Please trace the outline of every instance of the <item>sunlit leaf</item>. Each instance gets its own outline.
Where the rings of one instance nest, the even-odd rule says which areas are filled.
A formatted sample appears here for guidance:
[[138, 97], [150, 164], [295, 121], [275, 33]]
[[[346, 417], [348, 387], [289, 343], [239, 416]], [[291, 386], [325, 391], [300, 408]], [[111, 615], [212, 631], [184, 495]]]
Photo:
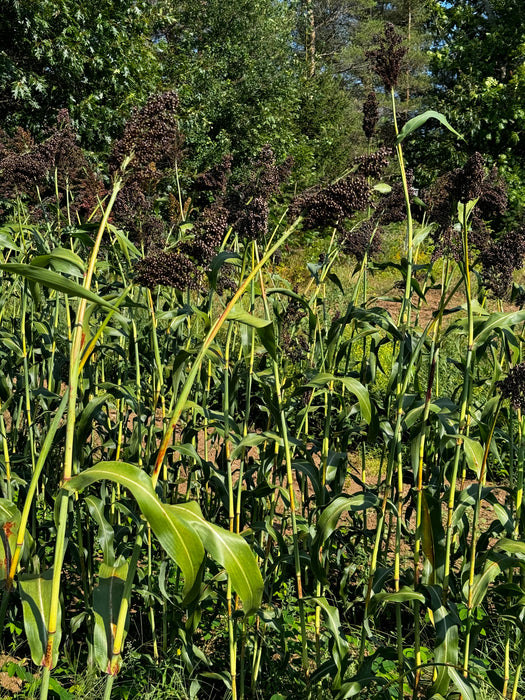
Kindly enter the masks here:
[[90, 302], [107, 308], [112, 309], [112, 305], [100, 296], [58, 273], [47, 269], [24, 264], [14, 263], [5, 263], [0, 265], [0, 269], [10, 274], [21, 276], [30, 281], [63, 293], [72, 298], [83, 298]]
[[181, 567], [185, 580], [185, 595], [196, 594], [194, 588], [204, 556], [204, 549], [226, 569], [234, 589], [240, 596], [246, 613], [253, 612], [260, 604], [262, 593], [262, 578], [254, 556], [247, 542], [239, 535], [225, 530], [205, 521], [196, 502], [168, 506], [160, 501], [152, 486], [151, 479], [143, 471], [131, 464], [118, 462], [103, 462], [73, 478], [66, 486], [69, 490], [81, 490], [93, 482], [106, 479], [118, 482], [132, 493], [156, 536], [170, 557]]
[[405, 138], [418, 129], [430, 119], [436, 119], [451, 132], [461, 139], [463, 138], [449, 123], [444, 115], [434, 110], [429, 110], [412, 118], [405, 124], [396, 139], [396, 144], [399, 144], [403, 142]]

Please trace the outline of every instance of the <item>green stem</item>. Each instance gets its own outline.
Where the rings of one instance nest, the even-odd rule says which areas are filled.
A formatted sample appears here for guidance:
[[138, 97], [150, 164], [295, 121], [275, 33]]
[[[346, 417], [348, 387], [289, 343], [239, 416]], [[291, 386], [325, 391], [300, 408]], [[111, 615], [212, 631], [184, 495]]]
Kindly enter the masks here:
[[[48, 692], [50, 671], [53, 664], [54, 644], [57, 626], [62, 567], [65, 549], [68, 515], [69, 493], [62, 489], [59, 494], [58, 523], [56, 539], [51, 598], [48, 619], [46, 648], [42, 664], [44, 668], [44, 678], [41, 689], [40, 700], [47, 700]], [[81, 355], [84, 339], [83, 324], [88, 302], [82, 298], [79, 304], [71, 345], [68, 398], [68, 409], [66, 427], [66, 441], [64, 457], [63, 483], [70, 480], [73, 472], [77, 393], [79, 381]], [[110, 214], [122, 184], [121, 178], [117, 178], [114, 184], [111, 196], [99, 227], [84, 280], [84, 289], [90, 289], [101, 241], [109, 219]], [[124, 170], [130, 159], [126, 159], [123, 165]]]

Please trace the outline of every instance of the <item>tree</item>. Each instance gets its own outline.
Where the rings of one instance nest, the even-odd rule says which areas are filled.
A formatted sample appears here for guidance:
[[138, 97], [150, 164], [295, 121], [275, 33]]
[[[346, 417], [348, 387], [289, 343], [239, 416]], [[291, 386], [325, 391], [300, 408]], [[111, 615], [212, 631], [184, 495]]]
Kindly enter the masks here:
[[163, 73], [165, 82], [179, 93], [181, 108], [181, 126], [186, 138], [188, 154], [197, 172], [219, 161], [222, 155], [231, 152], [237, 162], [247, 162], [269, 141], [280, 157], [297, 150], [296, 116], [298, 107], [300, 84], [291, 38], [294, 17], [285, 3], [268, 0], [247, 0], [225, 3], [221, 0], [209, 0], [197, 3], [192, 0], [169, 3], [172, 19], [161, 30], [166, 47], [163, 57]]
[[[432, 25], [435, 41], [431, 64], [432, 77], [439, 108], [465, 137], [467, 152], [479, 151], [500, 168], [509, 181], [511, 198], [516, 202], [523, 199], [525, 188], [523, 184], [525, 169], [525, 6], [522, 0], [459, 0], [454, 3], [436, 2]], [[448, 166], [457, 165], [458, 158], [455, 144], [451, 143], [447, 154]], [[444, 160], [442, 151], [440, 161]]]
[[37, 133], [56, 123], [56, 113], [66, 107], [85, 147], [101, 150], [119, 130], [132, 107], [143, 102], [158, 85], [159, 71], [156, 45], [153, 40], [154, 21], [159, 10], [156, 4], [146, 0], [99, 0], [94, 4], [75, 0], [4, 0], [0, 17], [0, 121], [5, 129], [21, 126]]
[[[385, 23], [390, 21], [404, 37], [409, 50], [397, 93], [406, 114], [417, 109], [428, 86], [426, 71], [426, 49], [430, 42], [424, 30], [424, 23], [428, 14], [429, 0], [402, 0], [386, 3], [375, 0], [309, 0], [306, 5], [301, 5], [296, 41], [299, 51], [304, 57], [309, 77], [308, 86], [312, 95], [309, 112], [317, 118], [323, 134], [330, 135], [328, 148], [326, 139], [319, 139], [317, 152], [326, 158], [331, 150], [332, 174], [340, 173], [345, 161], [347, 165], [352, 156], [361, 153], [367, 146], [361, 127], [363, 102], [375, 84], [365, 53], [375, 44], [375, 37], [383, 32]], [[390, 109], [390, 97], [378, 94], [384, 113]], [[312, 74], [311, 38], [315, 34], [315, 73]], [[312, 106], [319, 102], [319, 94], [325, 96], [316, 115]], [[389, 142], [393, 134], [386, 133], [382, 136]], [[391, 118], [384, 121], [391, 127]]]

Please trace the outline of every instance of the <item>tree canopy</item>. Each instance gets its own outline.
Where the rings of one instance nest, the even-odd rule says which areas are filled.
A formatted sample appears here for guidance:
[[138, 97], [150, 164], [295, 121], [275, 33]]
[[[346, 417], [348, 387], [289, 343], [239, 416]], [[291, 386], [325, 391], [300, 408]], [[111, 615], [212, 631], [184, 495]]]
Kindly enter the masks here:
[[111, 137], [116, 135], [134, 106], [145, 101], [148, 95], [157, 89], [161, 69], [153, 32], [158, 7], [147, 0], [100, 0], [94, 4], [69, 0], [4, 0], [0, 17], [0, 124], [5, 128], [20, 126], [38, 133], [53, 124], [60, 109], [67, 108], [85, 146], [95, 150], [102, 150]]
[[[38, 136], [55, 123], [58, 111], [66, 107], [84, 148], [99, 153], [107, 151], [109, 142], [120, 134], [133, 109], [143, 106], [152, 93], [175, 90], [179, 97], [179, 127], [185, 138], [185, 167], [194, 175], [219, 162], [227, 153], [234, 156], [234, 166], [249, 163], [266, 143], [271, 143], [278, 160], [292, 154], [295, 160], [295, 177], [304, 185], [337, 176], [349, 166], [353, 157], [368, 148], [361, 129], [363, 101], [375, 82], [364, 55], [386, 22], [393, 22], [409, 49], [396, 93], [405, 119], [426, 108], [440, 109], [466, 138], [464, 155], [445, 133], [437, 154], [434, 138], [418, 144], [418, 158], [426, 163], [420, 177], [430, 179], [445, 166], [455, 167], [477, 149], [501, 168], [514, 187], [514, 199], [519, 199], [524, 165], [525, 85], [525, 8], [520, 0], [459, 0], [453, 4], [436, 0], [401, 0], [387, 3], [374, 0], [303, 0], [296, 2], [273, 0], [235, 0], [226, 4], [218, 0], [156, 0], [102, 0], [95, 4], [69, 0], [5, 0], [0, 21], [0, 126], [9, 133], [20, 126]], [[390, 106], [378, 91], [381, 113], [386, 114]], [[383, 141], [392, 137], [379, 132]]]

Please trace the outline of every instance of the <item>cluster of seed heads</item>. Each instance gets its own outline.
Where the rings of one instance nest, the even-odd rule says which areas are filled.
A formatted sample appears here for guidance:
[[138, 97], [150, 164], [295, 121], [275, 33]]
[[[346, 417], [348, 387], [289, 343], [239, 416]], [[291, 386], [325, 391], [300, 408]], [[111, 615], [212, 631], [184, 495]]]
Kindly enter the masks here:
[[322, 229], [329, 226], [337, 228], [341, 232], [345, 232], [345, 221], [353, 216], [356, 212], [365, 210], [371, 202], [371, 190], [366, 178], [359, 174], [352, 174], [323, 189], [312, 190], [304, 193], [295, 199], [290, 209], [290, 213], [293, 218], [303, 211], [306, 227]]
[[135, 110], [125, 126], [122, 138], [115, 142], [110, 157], [110, 170], [115, 171], [119, 169], [126, 157], [133, 155], [129, 172], [130, 179], [148, 184], [153, 180], [158, 180], [166, 170], [173, 168], [182, 155], [182, 139], [176, 118], [179, 101], [176, 92], [167, 92], [153, 96], [142, 109]]
[[408, 50], [403, 44], [404, 38], [396, 32], [393, 24], [389, 23], [385, 25], [384, 35], [378, 35], [374, 36], [374, 43], [378, 44], [378, 48], [367, 51], [365, 55], [369, 62], [372, 70], [376, 73], [381, 80], [387, 92], [396, 87], [402, 67], [403, 60]]
[[525, 409], [525, 363], [520, 363], [510, 369], [506, 378], [497, 382], [497, 385], [504, 399], [510, 399], [511, 405], [516, 409]]
[[428, 216], [437, 225], [432, 234], [435, 248], [434, 257], [446, 255], [458, 260], [462, 258], [463, 254], [461, 231], [457, 225], [457, 204], [477, 200], [470, 222], [469, 241], [471, 246], [481, 251], [491, 244], [490, 231], [485, 222], [487, 220], [494, 221], [503, 215], [507, 207], [506, 188], [494, 169], [487, 174], [485, 171], [482, 156], [476, 152], [469, 159], [463, 168], [458, 168], [443, 175], [434, 182], [424, 197], [428, 204]]
[[[380, 206], [375, 213], [374, 218], [380, 225], [385, 226], [392, 223], [396, 223], [404, 221], [406, 217], [406, 203], [404, 190], [401, 181], [393, 184], [392, 188], [389, 194], [381, 200]], [[413, 171], [407, 169], [406, 174], [407, 185], [409, 195], [411, 202], [415, 194], [415, 190], [413, 186], [414, 176]]]
[[281, 318], [281, 332], [280, 343], [283, 351], [290, 360], [295, 363], [300, 362], [306, 355], [309, 349], [309, 343], [307, 335], [297, 328], [302, 318], [306, 317], [306, 312], [304, 308], [296, 298], [291, 297], [286, 309]]
[[[142, 226], [146, 217], [151, 224], [153, 215], [151, 211], [157, 197], [158, 185], [167, 176], [171, 175], [182, 154], [182, 137], [179, 131], [177, 120], [178, 97], [173, 91], [153, 96], [142, 109], [136, 109], [125, 126], [122, 138], [115, 142], [109, 160], [110, 172], [119, 172], [126, 157], [133, 156], [125, 174], [125, 183], [117, 198], [113, 211], [114, 220], [126, 227], [131, 234], [149, 246], [158, 244], [157, 238], [148, 239], [147, 227]], [[156, 229], [160, 228], [160, 216], [158, 221]]]
[[482, 278], [485, 287], [493, 293], [495, 297], [502, 299], [508, 298], [510, 293], [513, 272], [522, 268], [525, 257], [525, 226], [521, 226], [518, 230], [505, 233], [498, 241], [494, 242], [481, 252], [480, 259], [482, 266]]
[[371, 140], [375, 133], [379, 118], [379, 105], [375, 91], [370, 91], [363, 105], [363, 113], [362, 128], [368, 140]]
[[185, 254], [180, 251], [169, 252], [153, 250], [142, 260], [135, 264], [136, 282], [151, 289], [155, 289], [157, 285], [162, 285], [175, 288], [182, 291], [187, 289], [198, 290], [201, 285], [201, 273], [199, 269]]
[[392, 153], [392, 149], [385, 147], [381, 147], [376, 151], [371, 153], [356, 157], [353, 162], [357, 166], [358, 172], [365, 176], [374, 179], [378, 179], [389, 164]]
[[46, 205], [56, 207], [58, 193], [58, 205], [64, 210], [69, 207], [69, 215], [82, 217], [93, 212], [99, 201], [105, 196], [105, 188], [100, 178], [95, 172], [79, 145], [77, 137], [70, 123], [67, 110], [61, 110], [58, 114], [56, 127], [42, 143], [36, 145], [29, 133], [19, 128], [12, 138], [4, 132], [0, 132], [0, 199], [11, 199], [14, 193], [21, 196], [32, 206], [32, 212], [36, 219], [43, 217]]
[[222, 241], [228, 225], [228, 210], [219, 202], [204, 209], [193, 230], [193, 236], [192, 240], [182, 243], [181, 249], [199, 265], [203, 266], [207, 266], [213, 258]]
[[198, 191], [208, 191], [225, 193], [231, 173], [231, 168], [233, 159], [231, 155], [225, 155], [219, 163], [197, 177], [194, 188]]
[[381, 229], [374, 221], [369, 219], [362, 222], [356, 227], [350, 231], [346, 231], [340, 236], [341, 249], [345, 254], [354, 256], [361, 263], [364, 259], [366, 255], [369, 258], [377, 254], [381, 249]]
[[[264, 237], [268, 231], [269, 198], [279, 190], [284, 179], [289, 176], [291, 168], [290, 159], [280, 166], [276, 164], [273, 150], [266, 145], [257, 158], [252, 161], [250, 173], [246, 181], [231, 187], [229, 182], [232, 161], [231, 156], [225, 156], [220, 163], [198, 177], [196, 185], [197, 200], [204, 205], [194, 223], [191, 238], [180, 243], [175, 251], [167, 254], [168, 258], [159, 258], [158, 245], [145, 259], [139, 268], [136, 280], [151, 287], [167, 284], [180, 288], [181, 280], [192, 277], [192, 283], [186, 285], [192, 289], [200, 288], [210, 264], [217, 252], [228, 229], [232, 226], [241, 239], [252, 240]], [[219, 294], [235, 287], [234, 266], [225, 266], [219, 276], [216, 287]], [[180, 275], [178, 269], [186, 261], [187, 275]], [[121, 199], [125, 200], [127, 190], [133, 191], [128, 185], [123, 191]], [[133, 208], [129, 207], [125, 213], [127, 220]], [[155, 285], [156, 271], [160, 275]], [[171, 274], [172, 268], [176, 270], [176, 275]], [[142, 207], [147, 206], [148, 202], [142, 202]], [[118, 210], [122, 216], [122, 205]]]
[[243, 240], [260, 240], [266, 235], [268, 228], [269, 204], [271, 197], [275, 195], [290, 176], [294, 160], [288, 158], [280, 165], [276, 163], [274, 152], [267, 143], [261, 150], [258, 156], [251, 161], [249, 175], [243, 182], [233, 188], [226, 196], [224, 202], [229, 211], [229, 223]]

